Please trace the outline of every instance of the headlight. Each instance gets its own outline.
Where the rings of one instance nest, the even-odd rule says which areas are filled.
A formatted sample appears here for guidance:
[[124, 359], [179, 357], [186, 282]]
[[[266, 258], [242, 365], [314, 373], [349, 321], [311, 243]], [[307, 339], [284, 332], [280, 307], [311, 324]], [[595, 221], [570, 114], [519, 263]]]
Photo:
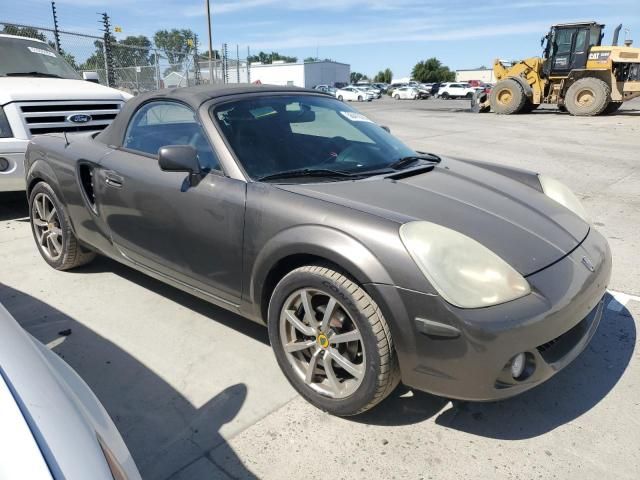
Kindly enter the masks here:
[[590, 221], [586, 211], [581, 202], [569, 188], [561, 182], [553, 178], [541, 175], [538, 175], [539, 180], [544, 193], [549, 197], [562, 205], [589, 223]]
[[13, 134], [9, 124], [5, 113], [2, 107], [0, 107], [0, 138], [9, 138], [13, 137]]
[[420, 269], [440, 295], [449, 303], [462, 308], [479, 308], [507, 302], [521, 297], [530, 293], [530, 285], [519, 273], [493, 252], [471, 238], [453, 230], [429, 222], [417, 221], [402, 225], [400, 229], [401, 240]]

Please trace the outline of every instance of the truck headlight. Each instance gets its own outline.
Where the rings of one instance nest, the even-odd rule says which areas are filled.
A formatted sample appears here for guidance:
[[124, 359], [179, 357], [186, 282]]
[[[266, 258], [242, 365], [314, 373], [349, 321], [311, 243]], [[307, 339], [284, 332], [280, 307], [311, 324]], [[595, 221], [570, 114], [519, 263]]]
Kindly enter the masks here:
[[7, 118], [2, 107], [0, 107], [0, 138], [12, 138], [13, 134]]
[[480, 308], [507, 302], [527, 295], [531, 291], [528, 282], [512, 267], [496, 254], [475, 240], [449, 228], [425, 221], [417, 221], [404, 224], [400, 229], [400, 237], [407, 250], [425, 276], [441, 296], [448, 302], [460, 308]]
[[581, 202], [569, 188], [561, 182], [553, 178], [542, 175], [538, 175], [538, 178], [544, 193], [549, 197], [562, 205], [580, 217], [588, 223], [590, 223], [590, 220], [584, 207]]

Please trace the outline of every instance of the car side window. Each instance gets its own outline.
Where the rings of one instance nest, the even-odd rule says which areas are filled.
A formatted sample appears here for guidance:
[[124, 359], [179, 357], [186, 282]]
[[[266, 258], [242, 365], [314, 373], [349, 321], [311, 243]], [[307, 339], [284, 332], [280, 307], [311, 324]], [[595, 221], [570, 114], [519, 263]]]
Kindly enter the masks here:
[[123, 144], [124, 148], [156, 156], [160, 148], [169, 145], [190, 145], [197, 150], [201, 167], [205, 170], [220, 170], [219, 162], [202, 127], [197, 121], [195, 114], [191, 108], [177, 102], [157, 101], [143, 105], [134, 115], [128, 126]]

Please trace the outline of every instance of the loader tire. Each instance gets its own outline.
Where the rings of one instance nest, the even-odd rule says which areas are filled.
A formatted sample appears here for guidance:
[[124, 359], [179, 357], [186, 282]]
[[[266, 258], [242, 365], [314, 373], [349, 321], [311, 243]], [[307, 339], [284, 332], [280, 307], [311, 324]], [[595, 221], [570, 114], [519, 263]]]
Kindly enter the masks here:
[[578, 80], [569, 87], [565, 96], [564, 103], [569, 113], [575, 116], [594, 116], [602, 114], [611, 101], [611, 91], [609, 86], [603, 81], [597, 78], [587, 77]]
[[527, 100], [521, 111], [521, 113], [530, 113], [537, 109], [540, 105], [541, 104], [534, 104], [531, 100], [527, 99]]
[[522, 111], [527, 101], [527, 97], [521, 85], [516, 80], [510, 79], [506, 79], [498, 82], [491, 92], [490, 99], [491, 109], [498, 114], [516, 114]]
[[622, 102], [610, 102], [605, 109], [601, 114], [602, 115], [607, 115], [612, 114], [619, 110], [622, 105]]

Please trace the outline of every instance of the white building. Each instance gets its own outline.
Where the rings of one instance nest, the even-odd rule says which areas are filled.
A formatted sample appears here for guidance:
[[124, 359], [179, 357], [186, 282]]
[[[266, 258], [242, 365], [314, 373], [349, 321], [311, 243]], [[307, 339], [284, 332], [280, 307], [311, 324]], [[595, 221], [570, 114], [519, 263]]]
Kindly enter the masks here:
[[496, 83], [496, 79], [494, 75], [493, 69], [487, 68], [482, 68], [478, 69], [468, 69], [456, 70], [456, 82], [466, 82], [472, 80], [477, 80], [481, 81], [485, 83]]
[[343, 83], [348, 84], [350, 81], [350, 65], [331, 61], [324, 61], [304, 63], [286, 63], [282, 61], [275, 61], [271, 64], [252, 63], [250, 66], [250, 76], [251, 82], [258, 82], [265, 84], [311, 88], [320, 84], [333, 85], [336, 83]]

